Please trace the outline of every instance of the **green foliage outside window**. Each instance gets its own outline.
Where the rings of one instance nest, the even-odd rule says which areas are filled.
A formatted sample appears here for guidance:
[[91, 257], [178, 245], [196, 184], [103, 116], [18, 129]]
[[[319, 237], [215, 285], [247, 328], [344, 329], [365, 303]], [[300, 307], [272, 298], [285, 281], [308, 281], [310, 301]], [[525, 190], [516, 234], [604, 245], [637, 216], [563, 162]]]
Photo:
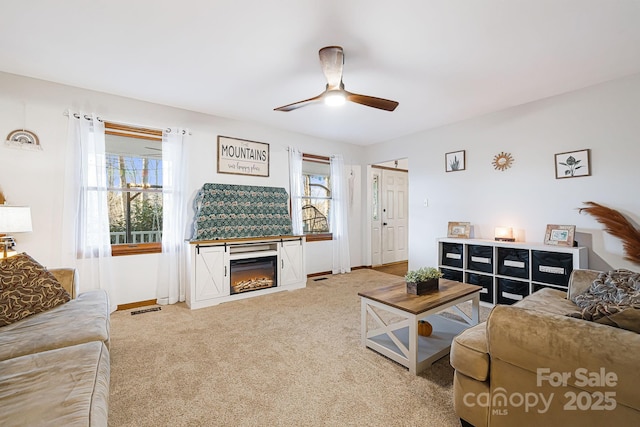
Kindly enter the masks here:
[[108, 136], [106, 161], [108, 193], [107, 199], [108, 204], [111, 240], [111, 244], [140, 243], [152, 243], [161, 241], [162, 221], [162, 169], [161, 150], [148, 141], [134, 138]]

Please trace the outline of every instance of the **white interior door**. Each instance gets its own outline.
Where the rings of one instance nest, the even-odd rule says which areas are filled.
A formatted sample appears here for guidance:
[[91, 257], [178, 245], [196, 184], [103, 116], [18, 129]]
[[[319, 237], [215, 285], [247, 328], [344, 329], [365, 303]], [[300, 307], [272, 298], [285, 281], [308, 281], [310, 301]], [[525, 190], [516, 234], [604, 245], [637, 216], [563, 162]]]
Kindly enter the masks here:
[[381, 202], [382, 212], [381, 237], [381, 255], [383, 264], [408, 260], [408, 173], [405, 171], [401, 171], [386, 169], [382, 169]]

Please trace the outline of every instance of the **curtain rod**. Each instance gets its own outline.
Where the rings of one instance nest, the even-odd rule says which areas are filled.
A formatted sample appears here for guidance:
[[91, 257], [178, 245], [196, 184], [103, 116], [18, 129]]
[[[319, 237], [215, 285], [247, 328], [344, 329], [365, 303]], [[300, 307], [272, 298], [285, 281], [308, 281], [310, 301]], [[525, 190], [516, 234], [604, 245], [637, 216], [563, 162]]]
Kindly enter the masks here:
[[[107, 120], [107, 122], [126, 126], [135, 127], [146, 127], [144, 128], [164, 130], [154, 126], [149, 126], [137, 124], [133, 124], [122, 122]], [[69, 117], [71, 111], [67, 110], [63, 112], [63, 115]], [[73, 113], [73, 117], [80, 119], [81, 117], [79, 113]], [[102, 117], [96, 116], [97, 120], [104, 123], [105, 121]], [[183, 130], [183, 134], [193, 135], [190, 131]], [[83, 119], [90, 120], [91, 116], [85, 114]], [[171, 132], [171, 128], [164, 129], [168, 132]]]

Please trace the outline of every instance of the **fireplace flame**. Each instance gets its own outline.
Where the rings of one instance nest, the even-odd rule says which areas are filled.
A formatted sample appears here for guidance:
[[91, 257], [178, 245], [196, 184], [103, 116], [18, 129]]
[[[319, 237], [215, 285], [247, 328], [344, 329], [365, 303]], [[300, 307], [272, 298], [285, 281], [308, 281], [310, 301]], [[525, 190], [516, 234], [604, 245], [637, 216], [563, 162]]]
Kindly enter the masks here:
[[259, 278], [253, 278], [245, 280], [242, 280], [232, 285], [233, 293], [238, 293], [260, 289], [274, 286], [274, 280], [266, 277], [261, 277]]

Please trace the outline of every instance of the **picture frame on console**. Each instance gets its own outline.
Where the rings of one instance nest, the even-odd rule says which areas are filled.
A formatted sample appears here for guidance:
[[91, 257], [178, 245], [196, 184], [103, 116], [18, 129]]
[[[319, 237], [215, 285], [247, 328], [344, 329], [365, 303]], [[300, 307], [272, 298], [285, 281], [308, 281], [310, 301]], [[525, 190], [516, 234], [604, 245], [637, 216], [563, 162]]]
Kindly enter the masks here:
[[562, 225], [548, 224], [546, 230], [544, 244], [548, 245], [573, 247], [574, 243], [575, 231], [576, 225]]
[[448, 222], [448, 230], [447, 237], [454, 238], [470, 238], [470, 222]]

